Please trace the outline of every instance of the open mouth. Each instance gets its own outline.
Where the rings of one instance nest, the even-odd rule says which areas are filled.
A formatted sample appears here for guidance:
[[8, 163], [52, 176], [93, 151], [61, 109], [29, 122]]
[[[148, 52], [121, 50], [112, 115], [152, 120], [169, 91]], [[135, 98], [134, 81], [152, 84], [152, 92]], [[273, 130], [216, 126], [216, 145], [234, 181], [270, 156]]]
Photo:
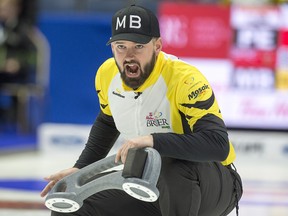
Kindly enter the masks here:
[[139, 66], [136, 64], [135, 64], [129, 63], [131, 64], [126, 64], [125, 67], [125, 72], [126, 76], [130, 78], [134, 78], [139, 77], [140, 73]]

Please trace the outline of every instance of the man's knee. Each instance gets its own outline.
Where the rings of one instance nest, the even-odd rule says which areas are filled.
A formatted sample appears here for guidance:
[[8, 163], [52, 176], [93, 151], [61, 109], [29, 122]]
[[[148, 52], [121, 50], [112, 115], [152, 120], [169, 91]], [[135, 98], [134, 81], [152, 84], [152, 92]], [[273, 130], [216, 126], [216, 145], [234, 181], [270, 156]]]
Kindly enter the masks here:
[[192, 165], [187, 165], [191, 163], [175, 159], [169, 158], [162, 158], [162, 164], [161, 173], [159, 179], [158, 186], [160, 193], [159, 202], [161, 210], [163, 215], [171, 216], [172, 215], [198, 215], [198, 211], [200, 206], [201, 196], [200, 190], [199, 183], [196, 176], [196, 172], [193, 172], [194, 167], [192, 162]]
[[170, 179], [181, 178], [183, 179], [188, 178], [194, 180], [198, 179], [197, 173], [196, 171], [198, 162], [193, 162], [181, 160], [170, 158], [163, 157], [162, 160], [161, 170], [160, 177], [161, 178], [166, 181]]

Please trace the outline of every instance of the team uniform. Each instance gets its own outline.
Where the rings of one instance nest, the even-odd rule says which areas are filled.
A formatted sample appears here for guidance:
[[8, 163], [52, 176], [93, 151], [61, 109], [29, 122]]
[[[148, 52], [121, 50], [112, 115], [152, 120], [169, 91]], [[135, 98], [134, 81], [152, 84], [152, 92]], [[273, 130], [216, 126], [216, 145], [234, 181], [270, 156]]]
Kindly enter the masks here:
[[[162, 166], [158, 184], [160, 195], [159, 199], [153, 203], [142, 202], [131, 197], [122, 191], [116, 190], [103, 191], [92, 196], [85, 201], [83, 207], [72, 215], [103, 215], [108, 216], [112, 215], [123, 216], [135, 215], [144, 216], [214, 216], [227, 215], [237, 205], [242, 193], [242, 186], [240, 177], [231, 165], [235, 159], [235, 154], [233, 146], [229, 140], [226, 128], [221, 113], [211, 86], [204, 76], [194, 67], [173, 56], [160, 51], [153, 71], [145, 82], [135, 91], [123, 83], [114, 58], [109, 59], [101, 65], [96, 75], [96, 84], [101, 110], [91, 130], [87, 144], [75, 165], [78, 169], [105, 157], [120, 134], [127, 139], [149, 134], [153, 135], [154, 147], [160, 154], [162, 158]], [[52, 213], [52, 215], [62, 215], [59, 213]]]

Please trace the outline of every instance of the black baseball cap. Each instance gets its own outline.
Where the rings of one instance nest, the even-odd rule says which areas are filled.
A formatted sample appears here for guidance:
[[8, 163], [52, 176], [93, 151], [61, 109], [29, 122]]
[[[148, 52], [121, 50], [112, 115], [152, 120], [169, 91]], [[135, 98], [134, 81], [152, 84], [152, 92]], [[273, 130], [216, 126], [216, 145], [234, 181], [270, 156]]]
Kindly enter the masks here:
[[122, 9], [116, 12], [112, 18], [112, 36], [107, 43], [107, 45], [115, 41], [120, 40], [126, 40], [138, 43], [145, 44], [149, 42], [154, 37], [160, 37], [159, 23], [157, 18], [153, 12], [141, 6], [132, 5]]

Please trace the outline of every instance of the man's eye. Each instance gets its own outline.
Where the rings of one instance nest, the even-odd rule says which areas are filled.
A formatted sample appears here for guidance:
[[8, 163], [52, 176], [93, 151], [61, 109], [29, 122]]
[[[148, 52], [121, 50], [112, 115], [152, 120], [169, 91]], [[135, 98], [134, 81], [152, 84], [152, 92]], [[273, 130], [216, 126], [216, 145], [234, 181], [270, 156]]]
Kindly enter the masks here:
[[136, 49], [141, 49], [145, 46], [138, 44], [140, 45], [136, 45]]
[[125, 49], [125, 46], [121, 45], [116, 46], [119, 48], [117, 49]]

